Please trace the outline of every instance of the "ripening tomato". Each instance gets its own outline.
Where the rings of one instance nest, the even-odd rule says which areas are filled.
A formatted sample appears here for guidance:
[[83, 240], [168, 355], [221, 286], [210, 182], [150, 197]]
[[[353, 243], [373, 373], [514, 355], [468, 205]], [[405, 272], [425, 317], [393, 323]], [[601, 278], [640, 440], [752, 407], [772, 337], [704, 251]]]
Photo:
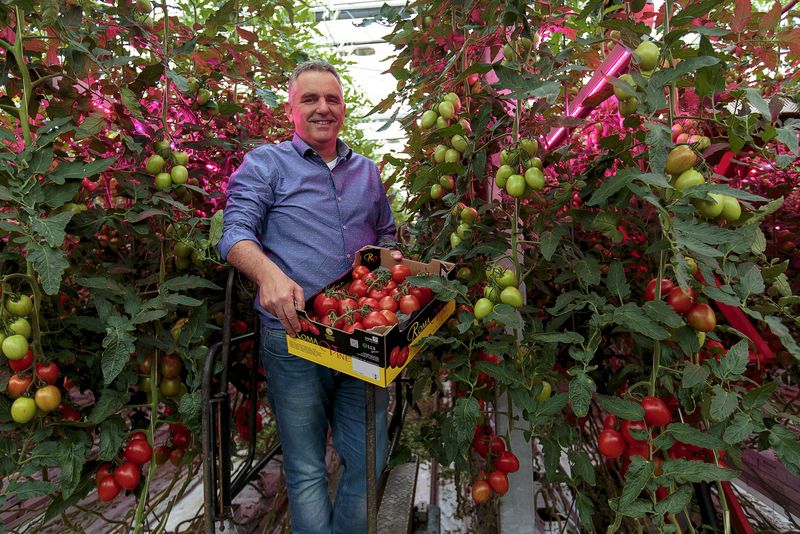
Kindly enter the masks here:
[[391, 310], [378, 310], [386, 319], [388, 321], [389, 325], [393, 325], [398, 324], [399, 321], [395, 312]]
[[700, 303], [695, 303], [686, 314], [686, 319], [689, 325], [693, 327], [696, 330], [707, 333], [715, 329], [716, 323], [716, 317], [714, 311], [708, 304]]
[[477, 504], [481, 504], [488, 501], [491, 496], [492, 491], [488, 481], [484, 480], [476, 480], [473, 484], [471, 490], [471, 494], [475, 503]]
[[62, 420], [67, 421], [75, 422], [80, 421], [81, 417], [80, 413], [69, 405], [63, 402], [59, 405], [58, 410], [62, 416]]
[[179, 394], [181, 390], [182, 382], [180, 378], [163, 378], [159, 385], [159, 389], [162, 394], [168, 397], [173, 397]]
[[59, 376], [59, 367], [53, 362], [44, 364], [42, 363], [36, 363], [36, 375], [43, 381], [48, 384], [54, 384]]
[[169, 461], [175, 466], [180, 465], [184, 455], [185, 450], [181, 448], [175, 448], [170, 453]]
[[672, 416], [668, 407], [664, 401], [659, 398], [651, 396], [645, 396], [640, 403], [645, 413], [644, 418], [648, 425], [655, 426], [667, 426], [672, 420]]
[[494, 460], [493, 465], [495, 469], [506, 473], [510, 473], [518, 471], [520, 466], [519, 460], [513, 452], [506, 450], [500, 453], [499, 457]]
[[113, 476], [106, 476], [97, 481], [98, 499], [102, 502], [109, 502], [115, 499], [122, 489]]
[[392, 275], [392, 279], [396, 284], [400, 284], [405, 281], [407, 277], [412, 275], [412, 271], [407, 265], [403, 264], [395, 264], [389, 269]]
[[154, 354], [150, 353], [143, 358], [142, 362], [139, 362], [138, 369], [141, 374], [148, 374], [149, 376], [155, 358]]
[[145, 464], [151, 460], [153, 455], [153, 450], [147, 440], [138, 439], [130, 442], [126, 447], [124, 452], [124, 456], [126, 460], [135, 464], [140, 465]]
[[26, 393], [32, 382], [32, 377], [23, 377], [15, 374], [10, 377], [6, 387], [6, 391], [10, 398], [17, 399]]
[[683, 314], [689, 311], [693, 305], [695, 300], [695, 293], [693, 289], [688, 286], [685, 292], [680, 286], [675, 286], [670, 291], [667, 298], [667, 302], [677, 314]]
[[489, 473], [487, 477], [487, 480], [492, 490], [499, 495], [503, 495], [507, 492], [509, 487], [509, 483], [508, 478], [506, 473], [498, 470], [496, 470]]
[[154, 455], [155, 459], [156, 465], [161, 465], [165, 463], [169, 460], [172, 449], [164, 445], [160, 445], [156, 447]]
[[113, 480], [121, 487], [128, 490], [134, 490], [138, 485], [141, 478], [141, 467], [133, 462], [128, 461], [123, 463], [114, 470]]
[[610, 459], [616, 458], [622, 455], [626, 449], [626, 445], [625, 441], [620, 433], [612, 428], [605, 428], [600, 434], [598, 440], [598, 451], [604, 456]]
[[57, 386], [52, 385], [48, 385], [36, 390], [34, 397], [35, 403], [38, 408], [44, 412], [50, 412], [56, 409], [61, 402], [61, 393]]
[[[651, 301], [655, 300], [655, 287], [657, 282], [657, 278], [652, 278], [648, 283], [645, 290], [645, 296], [646, 300]], [[661, 290], [660, 295], [662, 299], [672, 290], [674, 286], [673, 282], [667, 279], [661, 279]]]

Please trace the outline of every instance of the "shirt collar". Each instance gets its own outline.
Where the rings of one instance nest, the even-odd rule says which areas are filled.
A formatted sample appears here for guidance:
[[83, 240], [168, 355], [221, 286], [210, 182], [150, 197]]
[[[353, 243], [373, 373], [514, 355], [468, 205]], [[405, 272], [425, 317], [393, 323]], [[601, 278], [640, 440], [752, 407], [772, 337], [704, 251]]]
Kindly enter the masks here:
[[[295, 133], [292, 139], [292, 144], [299, 154], [304, 157], [310, 153], [316, 155], [316, 151], [311, 147], [301, 138]], [[337, 158], [345, 160], [349, 160], [352, 155], [352, 149], [343, 141], [337, 138]]]

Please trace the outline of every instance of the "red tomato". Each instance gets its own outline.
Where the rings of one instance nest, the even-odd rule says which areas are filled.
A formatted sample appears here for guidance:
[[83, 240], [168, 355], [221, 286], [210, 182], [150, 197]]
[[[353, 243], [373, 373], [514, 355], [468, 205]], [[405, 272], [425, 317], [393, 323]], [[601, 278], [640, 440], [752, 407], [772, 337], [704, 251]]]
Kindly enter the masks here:
[[13, 399], [17, 399], [26, 393], [32, 383], [32, 379], [30, 376], [24, 377], [15, 374], [9, 378], [6, 389], [7, 394]]
[[616, 430], [618, 424], [618, 420], [616, 416], [612, 414], [608, 414], [605, 418], [603, 422], [603, 429], [609, 429]]
[[411, 286], [410, 290], [410, 294], [416, 297], [419, 302], [421, 307], [425, 307], [432, 299], [432, 290], [427, 287]]
[[109, 502], [116, 498], [122, 489], [113, 476], [107, 476], [97, 482], [98, 498], [101, 502]]
[[129, 439], [130, 441], [143, 440], [147, 441], [147, 436], [145, 432], [143, 431], [135, 431], [129, 435]]
[[310, 322], [308, 324], [308, 328], [310, 333], [316, 336], [319, 336], [320, 334], [319, 330], [316, 325]]
[[135, 489], [139, 484], [141, 477], [141, 469], [139, 465], [129, 461], [123, 463], [114, 470], [113, 478], [120, 487], [129, 490]]
[[707, 332], [714, 330], [716, 323], [716, 317], [714, 311], [708, 304], [699, 303], [693, 305], [686, 315], [686, 319], [689, 325], [698, 331]]
[[400, 298], [399, 307], [400, 311], [405, 314], [410, 314], [421, 309], [421, 303], [417, 297], [412, 294], [408, 295], [405, 295]]
[[378, 308], [381, 310], [389, 310], [395, 312], [398, 310], [398, 302], [391, 297], [392, 296], [387, 295], [378, 301]]
[[628, 457], [639, 456], [643, 457], [649, 460], [650, 458], [650, 451], [649, 444], [645, 442], [636, 442], [628, 444], [626, 454]]
[[647, 427], [644, 421], [636, 421], [624, 420], [621, 424], [621, 433], [623, 437], [628, 444], [645, 443], [644, 441], [636, 438], [631, 435], [630, 430], [640, 430], [645, 431]]
[[172, 449], [164, 445], [160, 445], [156, 447], [154, 457], [155, 455], [155, 460], [157, 465], [161, 465], [165, 463], [165, 462], [169, 460]]
[[43, 381], [48, 384], [54, 384], [58, 377], [59, 373], [59, 367], [53, 362], [44, 364], [42, 363], [36, 363], [36, 375]]
[[508, 491], [509, 485], [507, 474], [503, 472], [498, 470], [494, 470], [488, 474], [487, 478], [489, 485], [493, 491], [499, 495], [504, 495]]
[[672, 416], [670, 411], [665, 402], [658, 398], [650, 396], [645, 396], [641, 402], [641, 405], [645, 412], [644, 418], [648, 425], [655, 426], [667, 426], [672, 420]]
[[618, 431], [608, 428], [600, 433], [598, 440], [598, 448], [601, 454], [606, 457], [611, 459], [619, 457], [625, 452], [626, 446], [625, 441], [622, 436]]
[[389, 324], [389, 325], [393, 325], [398, 324], [398, 320], [397, 316], [394, 311], [390, 310], [379, 310], [379, 311], [387, 320]]
[[360, 307], [355, 299], [349, 298], [342, 298], [339, 302], [337, 311], [338, 315], [343, 315]]
[[31, 367], [33, 360], [33, 352], [30, 348], [24, 357], [18, 360], [7, 360], [10, 368], [15, 372], [19, 372], [24, 371]]
[[176, 448], [171, 451], [170, 454], [169, 460], [174, 466], [178, 466], [181, 462], [184, 455], [184, 449], [180, 448]]
[[364, 265], [357, 265], [352, 269], [351, 277], [355, 280], [363, 279], [367, 275], [371, 272], [368, 267]]
[[410, 351], [408, 346], [403, 346], [399, 351], [397, 355], [396, 366], [401, 367], [405, 365], [408, 359]]
[[152, 460], [153, 450], [149, 443], [146, 440], [138, 439], [130, 442], [127, 446], [124, 452], [124, 458], [128, 461], [138, 465], [142, 465]]
[[359, 299], [367, 296], [369, 289], [366, 283], [361, 279], [357, 279], [350, 283], [349, 290], [350, 294]]
[[384, 297], [388, 295], [388, 291], [381, 288], [379, 289], [377, 285], [368, 291], [368, 297], [372, 298], [379, 301]]
[[[646, 287], [645, 292], [645, 296], [646, 300], [650, 301], [655, 300], [655, 287], [657, 282], [657, 278], [652, 278], [649, 282]], [[667, 279], [661, 279], [661, 297], [662, 299], [671, 291], [674, 286], [673, 282]]]
[[109, 464], [103, 464], [96, 470], [96, 481], [98, 484], [104, 478], [111, 476], [113, 477], [113, 473], [111, 472]]
[[62, 420], [76, 422], [80, 420], [81, 418], [80, 412], [79, 412], [70, 406], [62, 402], [58, 407], [58, 411], [62, 413]]
[[471, 494], [475, 503], [477, 504], [481, 504], [488, 501], [491, 496], [491, 488], [489, 484], [486, 480], [478, 480], [473, 483], [471, 490]]
[[689, 311], [693, 306], [695, 299], [695, 291], [691, 288], [687, 288], [686, 292], [679, 286], [675, 286], [670, 291], [667, 298], [667, 302], [673, 309], [676, 313], [683, 314]]
[[379, 301], [373, 298], [367, 297], [363, 297], [358, 300], [358, 305], [362, 307], [366, 306], [374, 310], [379, 310]]
[[520, 466], [519, 460], [513, 452], [505, 450], [501, 452], [498, 458], [494, 460], [493, 465], [495, 469], [506, 473], [510, 473], [518, 471]]
[[375, 327], [380, 326], [385, 326], [389, 325], [388, 321], [385, 316], [381, 313], [377, 311], [374, 311], [367, 314], [364, 318], [362, 322], [364, 328], [368, 330]]
[[336, 311], [338, 308], [338, 300], [334, 297], [326, 295], [324, 292], [319, 294], [315, 298], [313, 306], [317, 316], [321, 318], [326, 316], [331, 311]]
[[411, 269], [407, 265], [401, 264], [396, 264], [391, 267], [390, 271], [392, 275], [392, 280], [398, 284], [404, 282], [407, 277], [412, 275]]
[[400, 350], [400, 346], [396, 346], [391, 350], [389, 360], [389, 367], [392, 368], [397, 367], [397, 356]]

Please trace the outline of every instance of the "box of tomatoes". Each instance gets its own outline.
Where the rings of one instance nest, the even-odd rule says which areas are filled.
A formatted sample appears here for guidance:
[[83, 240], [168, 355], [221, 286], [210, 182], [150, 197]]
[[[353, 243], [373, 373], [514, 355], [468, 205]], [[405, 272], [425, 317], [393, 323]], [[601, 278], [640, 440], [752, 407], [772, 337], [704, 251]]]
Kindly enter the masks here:
[[435, 276], [449, 279], [454, 276], [454, 264], [437, 260], [425, 263], [404, 259], [398, 262], [392, 258], [388, 249], [377, 247], [365, 247], [356, 254], [353, 268], [340, 278], [306, 301], [304, 310], [298, 310], [302, 330], [297, 337], [287, 337], [288, 349], [290, 353], [385, 388], [391, 384], [420, 350], [417, 341], [437, 331], [455, 311], [455, 300], [444, 301], [437, 299], [431, 288], [412, 282], [411, 277]]

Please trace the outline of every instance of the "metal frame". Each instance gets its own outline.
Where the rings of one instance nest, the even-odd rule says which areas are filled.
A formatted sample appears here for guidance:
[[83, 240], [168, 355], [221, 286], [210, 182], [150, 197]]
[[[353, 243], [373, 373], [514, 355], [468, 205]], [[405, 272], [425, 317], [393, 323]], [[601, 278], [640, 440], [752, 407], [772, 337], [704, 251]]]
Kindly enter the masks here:
[[[236, 270], [231, 269], [226, 280], [222, 340], [210, 346], [204, 363], [202, 385], [202, 439], [205, 531], [213, 534], [217, 522], [233, 519], [232, 501], [282, 449], [278, 444], [260, 459], [256, 459], [256, 413], [257, 381], [254, 376], [249, 382], [248, 396], [252, 400], [248, 420], [250, 431], [247, 455], [242, 465], [233, 474], [230, 449], [231, 437], [230, 398], [228, 376], [231, 348], [252, 341], [252, 349], [249, 356], [250, 369], [256, 369], [261, 365], [257, 357], [260, 338], [260, 329], [256, 327], [254, 332], [232, 337], [233, 307], [235, 292]], [[399, 378], [395, 383], [395, 398], [394, 409], [388, 427], [388, 441], [387, 460], [391, 455], [399, 442], [403, 422], [410, 406], [412, 397], [413, 379]], [[367, 412], [367, 438], [372, 440], [371, 476], [368, 467], [368, 508], [376, 520], [378, 507], [388, 475], [388, 468], [376, 478], [374, 452], [375, 430], [374, 409]], [[222, 365], [218, 380], [214, 380], [218, 361]], [[365, 382], [367, 396], [374, 386]], [[371, 392], [374, 400], [374, 388]]]

